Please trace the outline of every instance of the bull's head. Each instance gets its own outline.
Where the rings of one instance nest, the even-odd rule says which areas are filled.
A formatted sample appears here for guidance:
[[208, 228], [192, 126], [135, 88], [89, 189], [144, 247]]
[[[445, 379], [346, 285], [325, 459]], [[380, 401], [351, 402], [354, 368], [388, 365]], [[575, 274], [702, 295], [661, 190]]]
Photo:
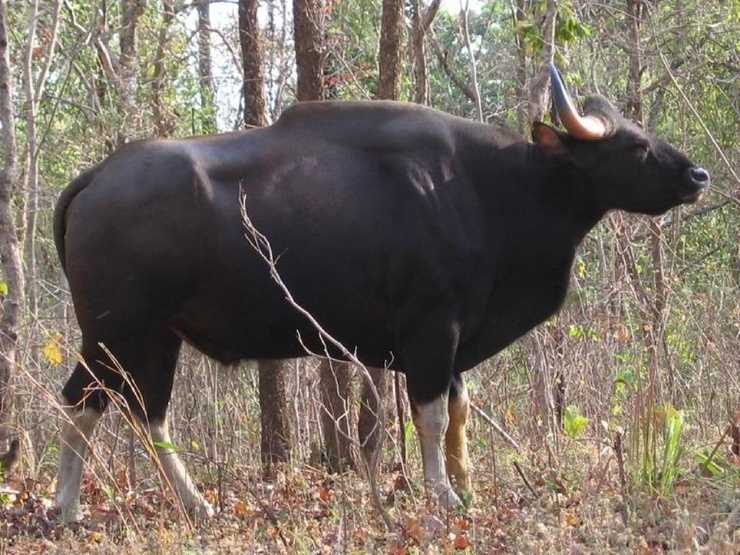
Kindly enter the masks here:
[[653, 136], [620, 115], [604, 97], [596, 96], [587, 98], [584, 104], [584, 115], [580, 114], [571, 99], [557, 69], [551, 64], [550, 69], [555, 110], [568, 132], [565, 133], [538, 122], [533, 126], [533, 139], [552, 154], [562, 158], [563, 162], [575, 168], [582, 179], [597, 188], [596, 199], [604, 210], [617, 209], [649, 214], [659, 214], [679, 204], [695, 202], [710, 183], [710, 175], [706, 170], [694, 164], [683, 154], [668, 144]]

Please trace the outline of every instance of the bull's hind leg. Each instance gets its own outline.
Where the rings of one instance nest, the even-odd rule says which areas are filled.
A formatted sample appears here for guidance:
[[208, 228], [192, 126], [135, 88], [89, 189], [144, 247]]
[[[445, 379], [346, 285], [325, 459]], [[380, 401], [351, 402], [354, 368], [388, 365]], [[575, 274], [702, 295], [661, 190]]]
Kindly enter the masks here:
[[105, 409], [108, 401], [108, 396], [104, 393], [103, 388], [119, 389], [120, 383], [120, 376], [108, 370], [106, 366], [99, 363], [102, 353], [94, 344], [85, 343], [83, 347], [83, 363], [78, 363], [62, 391], [62, 400], [67, 418], [63, 426], [60, 444], [60, 456], [56, 492], [56, 503], [61, 512], [62, 522], [72, 522], [80, 519], [80, 488], [83, 466], [89, 439], [97, 422]]
[[152, 438], [158, 457], [159, 463], [168, 483], [175, 491], [183, 505], [190, 515], [198, 519], [213, 516], [214, 512], [211, 506], [198, 491], [186, 468], [174, 449], [170, 438], [168, 425], [166, 417], [150, 422], [149, 426]]
[[[212, 515], [212, 509], [198, 492], [179, 457], [172, 448], [166, 417], [181, 340], [169, 330], [152, 330], [146, 336], [106, 343], [106, 350], [114, 355], [115, 361], [110, 360], [106, 352], [98, 347], [83, 349], [83, 356], [90, 370], [79, 364], [63, 389], [63, 396], [68, 404], [71, 422], [66, 425], [63, 432], [57, 492], [57, 501], [65, 523], [79, 519], [79, 490], [87, 440], [109, 400], [109, 396], [97, 386], [101, 385], [113, 395], [123, 394], [125, 405], [123, 409], [132, 413], [150, 433], [159, 459], [158, 469], [162, 471], [166, 481], [175, 491], [185, 508], [195, 516]], [[120, 369], [128, 373], [128, 379], [123, 380]]]
[[133, 343], [133, 351], [122, 356], [119, 360], [122, 366], [131, 373], [138, 392], [133, 392], [124, 386], [124, 394], [134, 414], [150, 434], [157, 457], [157, 469], [161, 471], [167, 484], [172, 488], [187, 512], [196, 518], [213, 516], [213, 509], [198, 491], [185, 466], [178, 455], [171, 439], [166, 415], [172, 389], [174, 376], [181, 340], [169, 328], [157, 332], [153, 332], [144, 340]]
[[88, 370], [82, 364], [78, 364], [63, 391], [63, 401], [68, 420], [64, 423], [60, 445], [61, 449], [56, 488], [56, 503], [61, 512], [61, 518], [64, 523], [74, 522], [80, 519], [80, 488], [83, 466], [89, 439], [104, 409], [105, 405], [96, 394], [84, 400], [86, 386], [95, 381]]
[[470, 469], [466, 433], [466, 428], [470, 407], [470, 403], [464, 382], [460, 374], [456, 374], [453, 378], [450, 390], [448, 403], [449, 423], [445, 438], [447, 472], [453, 487], [460, 496], [466, 501], [470, 499], [472, 494], [470, 475]]
[[86, 407], [79, 410], [73, 407], [65, 409], [70, 420], [63, 427], [60, 458], [57, 481], [56, 503], [61, 512], [61, 518], [64, 523], [75, 522], [81, 518], [80, 507], [80, 491], [83, 463], [86, 453], [88, 440], [101, 414], [93, 408]]

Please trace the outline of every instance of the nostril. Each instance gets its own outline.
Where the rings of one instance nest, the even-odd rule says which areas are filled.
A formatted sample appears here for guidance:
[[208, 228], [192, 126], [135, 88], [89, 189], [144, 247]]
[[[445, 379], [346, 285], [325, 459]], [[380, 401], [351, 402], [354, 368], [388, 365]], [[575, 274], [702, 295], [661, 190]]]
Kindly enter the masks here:
[[690, 179], [695, 183], [699, 185], [708, 185], [710, 180], [710, 176], [708, 172], [704, 169], [700, 167], [692, 167], [689, 171]]

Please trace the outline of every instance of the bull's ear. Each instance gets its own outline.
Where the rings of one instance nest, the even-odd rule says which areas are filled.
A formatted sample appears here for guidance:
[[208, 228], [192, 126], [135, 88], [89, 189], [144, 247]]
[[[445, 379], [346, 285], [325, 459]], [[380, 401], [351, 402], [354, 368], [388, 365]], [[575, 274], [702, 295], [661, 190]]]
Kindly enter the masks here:
[[534, 142], [553, 154], [561, 154], [566, 152], [566, 148], [561, 133], [557, 130], [541, 122], [534, 122], [532, 129], [532, 138]]

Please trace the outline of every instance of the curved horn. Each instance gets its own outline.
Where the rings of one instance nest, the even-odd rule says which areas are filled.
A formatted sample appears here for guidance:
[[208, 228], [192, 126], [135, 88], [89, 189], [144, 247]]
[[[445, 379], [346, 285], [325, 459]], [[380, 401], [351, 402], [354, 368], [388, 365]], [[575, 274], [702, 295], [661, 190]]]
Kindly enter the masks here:
[[601, 118], [591, 115], [581, 116], [574, 104], [564, 84], [559, 72], [553, 63], [549, 63], [549, 68], [551, 79], [552, 91], [554, 104], [559, 117], [570, 135], [578, 139], [594, 141], [601, 140], [606, 136], [608, 131], [607, 126]]

